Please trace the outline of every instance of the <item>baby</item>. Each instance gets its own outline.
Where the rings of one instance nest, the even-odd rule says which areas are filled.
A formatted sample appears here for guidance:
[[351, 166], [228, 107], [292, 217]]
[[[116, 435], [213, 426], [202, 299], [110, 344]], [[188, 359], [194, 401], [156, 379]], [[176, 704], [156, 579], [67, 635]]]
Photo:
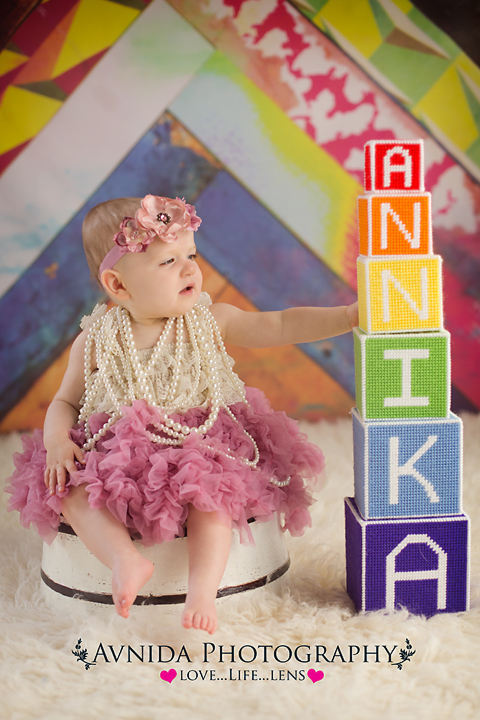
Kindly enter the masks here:
[[194, 234], [201, 222], [192, 206], [181, 200], [147, 195], [144, 199], [122, 198], [101, 203], [89, 212], [82, 227], [88, 265], [116, 307], [96, 309], [73, 344], [67, 371], [46, 415], [42, 442], [40, 431], [16, 459], [17, 470], [11, 479], [9, 509], [20, 510], [23, 525], [33, 522], [45, 540], [52, 542], [62, 513], [89, 550], [112, 571], [112, 595], [117, 613], [126, 618], [138, 592], [153, 574], [153, 564], [139, 553], [131, 538], [149, 545], [187, 535], [189, 565], [188, 590], [182, 617], [183, 627], [215, 632], [217, 622], [215, 600], [229, 554], [232, 527], [238, 527], [242, 540], [252, 540], [247, 520], [269, 520], [276, 512], [292, 535], [300, 535], [311, 522], [308, 508], [313, 501], [306, 482], [316, 480], [324, 465], [323, 454], [300, 433], [297, 424], [281, 412], [273, 412], [261, 390], [243, 387], [223, 343], [252, 348], [311, 342], [348, 332], [358, 324], [358, 305], [328, 308], [302, 307], [276, 312], [246, 312], [225, 303], [213, 304], [203, 291]]

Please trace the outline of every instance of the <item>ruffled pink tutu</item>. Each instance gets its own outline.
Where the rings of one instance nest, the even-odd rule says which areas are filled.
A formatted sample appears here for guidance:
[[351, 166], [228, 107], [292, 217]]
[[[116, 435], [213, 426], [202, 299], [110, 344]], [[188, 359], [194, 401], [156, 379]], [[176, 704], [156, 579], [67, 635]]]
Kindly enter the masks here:
[[[223, 409], [206, 437], [191, 433], [180, 447], [152, 443], [145, 429], [159, 419], [157, 409], [140, 400], [124, 410], [124, 415], [85, 457], [86, 463], [68, 477], [65, 492], [50, 496], [44, 483], [46, 454], [40, 429], [23, 438], [24, 453], [14, 455], [16, 470], [5, 490], [11, 494], [8, 509], [20, 511], [20, 521], [26, 528], [32, 523], [45, 541], [51, 542], [55, 537], [60, 521], [62, 498], [68, 495], [70, 487], [85, 484], [91, 508], [106, 508], [130, 530], [131, 536], [149, 545], [184, 536], [189, 502], [202, 511], [220, 511], [230, 516], [243, 541], [252, 539], [247, 521], [251, 518], [266, 522], [277, 511], [282, 518], [284, 527], [293, 535], [301, 535], [311, 523], [308, 508], [314, 501], [304, 481], [319, 487], [318, 477], [324, 466], [323, 454], [299, 430], [297, 423], [281, 412], [273, 411], [262, 392], [256, 389], [246, 388], [249, 407], [241, 402], [230, 407], [239, 422], [235, 422]], [[253, 446], [242, 427], [256, 440], [261, 458], [256, 468], [225, 456], [219, 450], [253, 459]], [[199, 426], [206, 420], [207, 411], [196, 408], [175, 419], [190, 426]], [[94, 434], [109, 417], [103, 414], [96, 414], [89, 421]], [[82, 427], [77, 426], [71, 430], [71, 438], [81, 446], [85, 440]], [[290, 484], [281, 488], [270, 482], [271, 477], [281, 480], [291, 476]]]

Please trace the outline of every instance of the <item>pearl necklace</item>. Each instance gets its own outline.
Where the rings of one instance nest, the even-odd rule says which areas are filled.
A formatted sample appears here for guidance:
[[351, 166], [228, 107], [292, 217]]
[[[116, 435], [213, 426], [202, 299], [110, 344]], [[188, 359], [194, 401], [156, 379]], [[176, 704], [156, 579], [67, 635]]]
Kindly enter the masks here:
[[[243, 384], [231, 369], [223, 340], [217, 324], [211, 312], [202, 305], [198, 305], [183, 316], [168, 319], [147, 363], [142, 366], [134, 341], [129, 313], [118, 306], [92, 324], [85, 347], [85, 388], [84, 403], [78, 420], [84, 424], [86, 441], [83, 447], [85, 451], [91, 450], [122, 415], [122, 405], [131, 405], [135, 400], [143, 399], [160, 411], [161, 421], [152, 424], [158, 432], [146, 431], [150, 440], [156, 443], [180, 446], [188, 435], [195, 433], [205, 436], [214, 424], [222, 407], [238, 423], [237, 419], [223, 399], [220, 384], [218, 350], [234, 387], [243, 402], [247, 403]], [[174, 413], [183, 355], [183, 327], [186, 326], [192, 348], [194, 360], [194, 381], [184, 405], [193, 399], [203, 370], [208, 379], [210, 400], [209, 416], [200, 427], [190, 427], [179, 423], [169, 416]], [[172, 380], [164, 406], [160, 406], [156, 401], [148, 378], [171, 330], [176, 322], [175, 360]], [[94, 402], [98, 389], [103, 384], [114, 406], [114, 412], [106, 423], [93, 436], [88, 425], [88, 419], [95, 411]], [[254, 454], [253, 461], [230, 452], [209, 448], [214, 452], [255, 467], [259, 460], [258, 446], [250, 434], [242, 428], [252, 443]], [[117, 398], [109, 378], [113, 375], [123, 397]], [[97, 372], [91, 369], [92, 350], [95, 345]], [[281, 481], [273, 478], [272, 482], [282, 488], [291, 480]]]

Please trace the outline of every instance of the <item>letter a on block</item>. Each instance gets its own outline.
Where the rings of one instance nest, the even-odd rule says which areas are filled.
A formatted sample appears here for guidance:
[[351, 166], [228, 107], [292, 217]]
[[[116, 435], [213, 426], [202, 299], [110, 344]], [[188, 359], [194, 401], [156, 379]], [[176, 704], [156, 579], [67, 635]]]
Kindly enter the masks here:
[[365, 147], [365, 188], [366, 192], [391, 191], [422, 192], [424, 188], [423, 169], [423, 143], [420, 139], [416, 141], [369, 141]]
[[[393, 181], [392, 174], [403, 174], [403, 187], [410, 190], [412, 186], [413, 165], [411, 153], [406, 149], [400, 146], [395, 146], [392, 148], [388, 149], [383, 158], [383, 171], [384, 183], [386, 188], [391, 188]], [[397, 158], [397, 162], [394, 162], [393, 158]]]
[[[395, 583], [401, 581], [412, 581], [437, 579], [437, 610], [443, 610], [446, 608], [447, 586], [447, 553], [432, 539], [426, 534], [409, 534], [386, 556], [386, 609], [393, 611], [395, 607]], [[414, 569], [407, 571], [396, 571], [396, 558], [406, 547], [413, 544], [421, 544], [426, 545], [436, 554], [438, 563], [437, 569], [431, 570], [424, 570]]]

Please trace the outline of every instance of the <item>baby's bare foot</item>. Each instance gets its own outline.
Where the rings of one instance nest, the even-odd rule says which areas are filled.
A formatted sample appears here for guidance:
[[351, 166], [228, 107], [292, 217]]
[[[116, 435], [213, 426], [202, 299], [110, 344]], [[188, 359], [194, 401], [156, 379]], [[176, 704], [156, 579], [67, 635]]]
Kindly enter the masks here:
[[129, 617], [129, 611], [139, 591], [152, 576], [154, 567], [153, 563], [139, 554], [133, 554], [127, 558], [123, 558], [112, 568], [112, 594], [116, 610], [119, 615], [125, 618]]
[[214, 633], [217, 627], [217, 616], [215, 604], [215, 599], [206, 598], [203, 594], [196, 594], [189, 591], [186, 600], [184, 609], [182, 615], [182, 623], [183, 627], [188, 628], [202, 629], [211, 634]]

